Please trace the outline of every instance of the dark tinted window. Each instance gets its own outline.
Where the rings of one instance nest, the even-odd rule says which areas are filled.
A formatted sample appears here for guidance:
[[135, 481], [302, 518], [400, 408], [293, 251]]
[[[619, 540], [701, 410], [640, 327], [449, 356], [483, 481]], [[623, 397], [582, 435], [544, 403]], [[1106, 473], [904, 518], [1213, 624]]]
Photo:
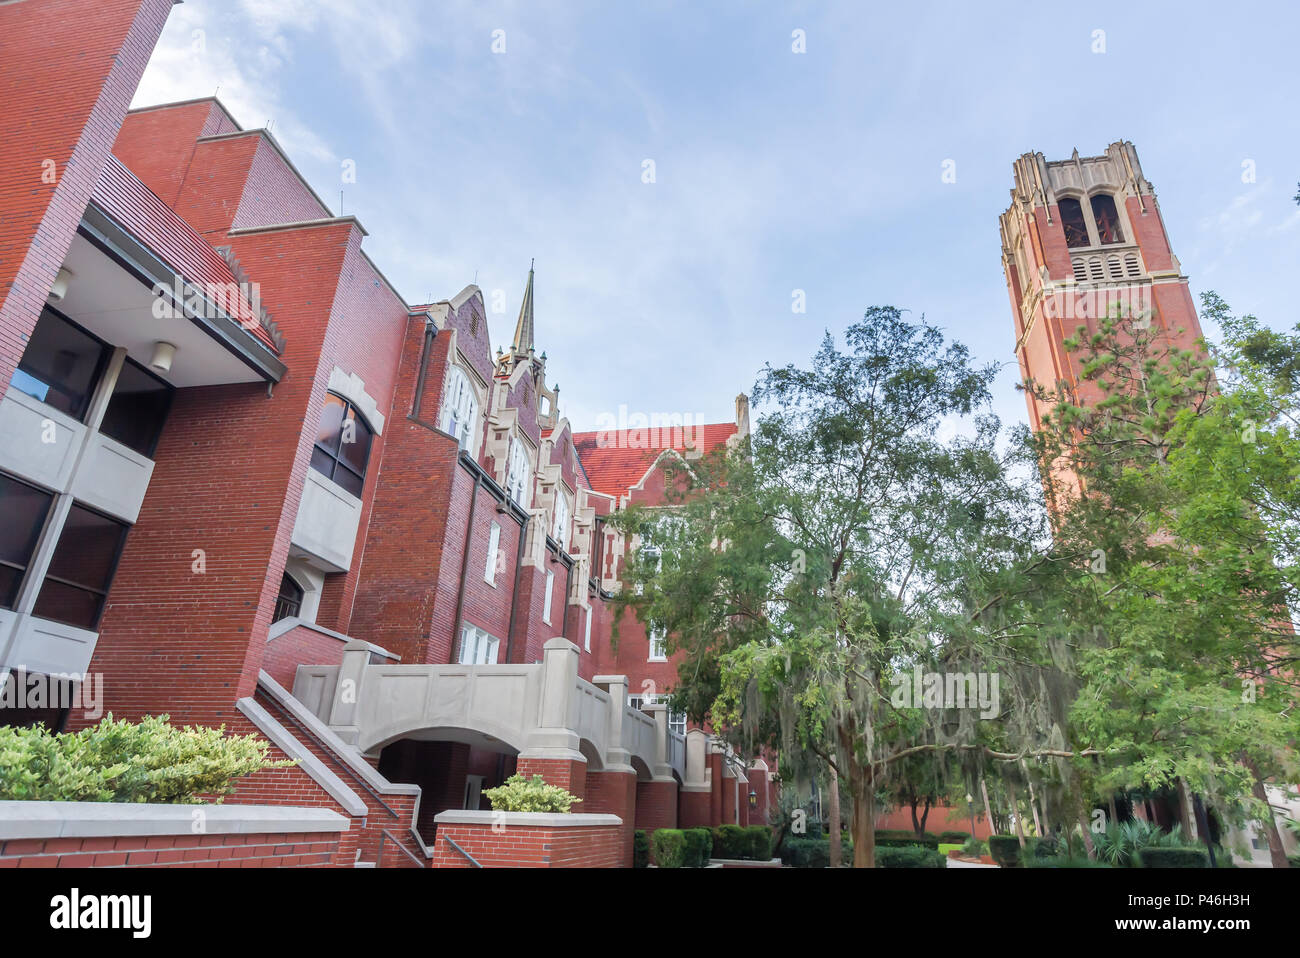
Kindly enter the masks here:
[[171, 401], [172, 387], [158, 379], [133, 362], [126, 360], [116, 383], [100, 429], [101, 433], [146, 456], [152, 456], [163, 427]]
[[1112, 196], [1105, 194], [1099, 194], [1090, 198], [1099, 238], [1101, 244], [1123, 243], [1123, 238], [1115, 202]]
[[12, 385], [21, 391], [78, 420], [84, 417], [90, 397], [99, 376], [107, 350], [105, 345], [46, 308], [38, 321], [12, 379]]
[[17, 592], [43, 526], [52, 498], [50, 494], [0, 474], [0, 607], [11, 608], [17, 596]]
[[282, 576], [282, 580], [273, 617], [273, 622], [299, 615], [304, 594], [304, 590], [285, 572]]
[[77, 505], [72, 505], [34, 608], [36, 616], [92, 630], [96, 628], [127, 530], [125, 525]]
[[332, 394], [327, 394], [311, 460], [311, 466], [354, 495], [361, 496], [372, 439], [372, 432], [350, 403]]
[[1059, 206], [1059, 211], [1068, 248], [1090, 246], [1090, 241], [1085, 220], [1080, 202], [1076, 199], [1061, 199]]

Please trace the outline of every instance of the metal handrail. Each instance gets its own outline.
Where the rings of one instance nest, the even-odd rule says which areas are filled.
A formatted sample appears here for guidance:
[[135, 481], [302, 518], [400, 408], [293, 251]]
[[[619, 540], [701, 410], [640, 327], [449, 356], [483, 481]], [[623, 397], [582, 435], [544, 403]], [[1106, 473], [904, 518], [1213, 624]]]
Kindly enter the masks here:
[[461, 846], [448, 836], [443, 835], [444, 838], [450, 846], [468, 861], [476, 868], [482, 868], [483, 866], [467, 852]]
[[375, 867], [377, 868], [382, 867], [382, 860], [385, 838], [391, 840], [397, 847], [401, 851], [420, 868], [425, 868], [426, 864], [423, 862], [401, 843], [399, 839], [388, 830], [381, 830], [381, 836], [377, 852]]

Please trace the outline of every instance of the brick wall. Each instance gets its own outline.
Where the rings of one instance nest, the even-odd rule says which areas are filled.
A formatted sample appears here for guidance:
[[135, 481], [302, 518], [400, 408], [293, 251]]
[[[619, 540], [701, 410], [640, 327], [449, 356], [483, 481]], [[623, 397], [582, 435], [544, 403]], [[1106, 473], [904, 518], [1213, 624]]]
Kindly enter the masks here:
[[511, 824], [494, 828], [490, 821], [481, 824], [439, 823], [432, 865], [436, 868], [466, 868], [474, 866], [449, 844], [448, 837], [484, 867], [595, 868], [623, 867], [626, 857], [620, 824], [573, 827], [531, 827]]
[[352, 863], [340, 853], [340, 833], [322, 832], [296, 834], [276, 833], [219, 835], [136, 836], [80, 838], [23, 839], [0, 842], [0, 868], [179, 867], [261, 868], [266, 867], [349, 867]]
[[304, 626], [296, 626], [267, 642], [262, 667], [278, 683], [288, 690], [293, 690], [297, 665], [302, 664], [337, 665], [342, 661], [344, 643], [337, 638]]
[[617, 815], [624, 823], [621, 829], [621, 836], [623, 857], [620, 864], [624, 867], [631, 867], [633, 863], [633, 846], [635, 829], [642, 827], [636, 820], [638, 804], [638, 785], [635, 773], [610, 771], [606, 772], [588, 771], [586, 778], [586, 794], [582, 805], [574, 807], [583, 813], [596, 814], [600, 813]]
[[168, 13], [172, 0], [32, 0], [0, 7], [0, 208], [5, 213], [0, 228], [0, 389], [7, 386], [69, 248], [76, 229]]

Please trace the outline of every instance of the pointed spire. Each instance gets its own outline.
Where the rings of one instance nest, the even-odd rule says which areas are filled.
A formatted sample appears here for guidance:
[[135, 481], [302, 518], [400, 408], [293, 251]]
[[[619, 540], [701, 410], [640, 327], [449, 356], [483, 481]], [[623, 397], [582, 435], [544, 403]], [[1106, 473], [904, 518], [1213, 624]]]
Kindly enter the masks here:
[[526, 354], [534, 350], [533, 284], [534, 280], [533, 261], [530, 261], [530, 269], [514, 337], [512, 351], [516, 354]]

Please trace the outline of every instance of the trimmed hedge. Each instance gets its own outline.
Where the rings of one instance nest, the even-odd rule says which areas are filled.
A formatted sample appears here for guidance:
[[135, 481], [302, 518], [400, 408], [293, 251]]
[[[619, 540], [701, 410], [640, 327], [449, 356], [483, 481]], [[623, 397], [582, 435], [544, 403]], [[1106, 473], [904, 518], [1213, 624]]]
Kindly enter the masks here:
[[914, 832], [898, 830], [876, 830], [875, 835], [875, 844], [877, 848], [886, 847], [902, 847], [921, 846], [937, 851], [940, 840], [938, 836], [928, 832], [922, 837], [918, 837]]
[[[782, 844], [780, 855], [783, 865], [794, 868], [828, 868], [830, 863], [829, 838], [812, 838], [788, 836]], [[843, 864], [852, 862], [853, 848], [852, 843], [847, 837], [843, 837], [841, 843]]]
[[934, 850], [923, 846], [903, 847], [886, 847], [877, 848], [875, 858], [876, 868], [946, 868], [945, 858]]
[[1203, 848], [1194, 847], [1174, 848], [1146, 847], [1134, 854], [1135, 866], [1142, 868], [1209, 868], [1208, 852]]
[[634, 834], [633, 847], [633, 868], [646, 868], [649, 862], [650, 842], [647, 833], [643, 830], [635, 830]]
[[713, 840], [711, 831], [706, 828], [690, 828], [683, 830], [686, 846], [684, 867], [701, 868], [707, 865], [711, 854]]
[[719, 826], [713, 829], [713, 857], [733, 860], [747, 858], [749, 847], [749, 841], [742, 827], [733, 824]]
[[763, 862], [771, 859], [772, 833], [769, 827], [761, 825], [752, 825], [745, 828], [748, 849], [745, 857]]
[[1070, 858], [1062, 856], [1055, 856], [1051, 857], [1031, 857], [1024, 860], [1024, 867], [1029, 868], [1065, 869], [1086, 868], [1113, 868], [1111, 864], [1100, 860], [1096, 861], [1090, 860], [1085, 857], [1079, 858]]
[[992, 835], [988, 840], [990, 854], [998, 865], [1004, 868], [1015, 868], [1021, 866], [1021, 850], [1018, 838], [1014, 836], [1002, 835]]
[[655, 862], [659, 868], [680, 868], [687, 866], [687, 839], [685, 833], [678, 829], [658, 829], [653, 833], [652, 840]]
[[970, 833], [958, 830], [951, 830], [938, 833], [938, 840], [940, 844], [953, 844], [964, 845], [968, 839], [972, 837]]

